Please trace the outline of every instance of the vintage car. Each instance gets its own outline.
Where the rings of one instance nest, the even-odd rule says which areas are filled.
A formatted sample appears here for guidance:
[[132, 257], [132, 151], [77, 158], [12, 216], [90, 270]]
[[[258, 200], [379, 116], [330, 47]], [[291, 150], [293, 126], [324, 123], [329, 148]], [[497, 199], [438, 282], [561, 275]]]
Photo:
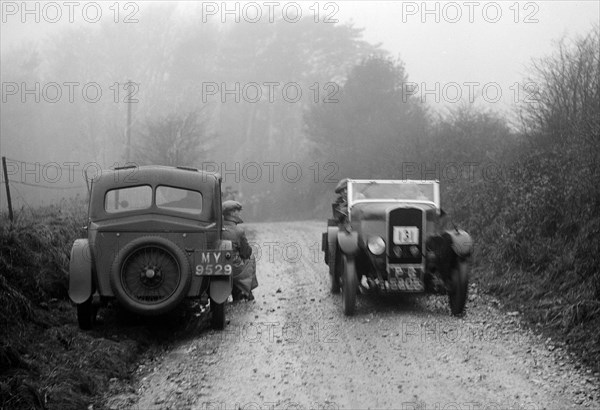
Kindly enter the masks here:
[[395, 180], [364, 180], [342, 179], [336, 188], [337, 200], [332, 204], [333, 218], [328, 220], [327, 232], [323, 233], [322, 246], [329, 269], [331, 292], [338, 293], [342, 289], [343, 312], [347, 315], [353, 315], [357, 291], [364, 293], [386, 292], [411, 293], [432, 292], [448, 294], [451, 313], [457, 316], [463, 312], [467, 298], [470, 261], [473, 249], [473, 242], [467, 233], [454, 227], [446, 230], [447, 216], [440, 206], [439, 182], [435, 181]]
[[76, 305], [79, 325], [83, 330], [93, 327], [98, 307], [113, 299], [126, 310], [142, 315], [158, 315], [170, 311], [190, 297], [208, 306], [212, 314], [211, 323], [214, 328], [222, 329], [225, 324], [225, 303], [232, 290], [232, 243], [222, 239], [221, 177], [217, 174], [200, 171], [193, 168], [153, 166], [119, 168], [104, 171], [91, 181], [90, 190], [87, 228], [87, 238], [76, 240], [71, 250], [69, 280], [69, 296]]

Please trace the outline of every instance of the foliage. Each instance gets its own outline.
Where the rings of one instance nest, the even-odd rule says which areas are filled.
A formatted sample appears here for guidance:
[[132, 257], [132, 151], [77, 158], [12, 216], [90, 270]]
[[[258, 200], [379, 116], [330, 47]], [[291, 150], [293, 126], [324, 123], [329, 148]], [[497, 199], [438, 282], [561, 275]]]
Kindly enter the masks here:
[[[379, 56], [372, 56], [363, 60], [350, 71], [346, 80], [339, 93], [339, 102], [314, 106], [307, 112], [305, 120], [307, 134], [327, 154], [327, 158], [341, 164], [341, 174], [354, 177], [374, 177], [395, 174], [398, 163], [415, 157], [415, 142], [423, 136], [427, 118], [424, 109], [411, 97], [404, 94], [403, 85], [408, 79], [402, 62]], [[361, 158], [361, 162], [344, 160], [348, 158]]]
[[600, 105], [600, 47], [600, 26], [595, 25], [587, 35], [573, 39], [563, 38], [556, 46], [556, 51], [551, 55], [532, 62], [531, 74], [526, 83], [534, 85], [530, 92], [529, 102], [522, 112], [523, 123], [532, 140], [539, 146], [581, 144], [585, 143], [593, 145], [597, 152], [599, 142], [600, 118], [598, 114]]
[[[7, 289], [9, 295], [13, 295], [12, 300], [30, 300], [35, 303], [52, 298], [65, 298], [67, 294], [67, 273], [69, 256], [73, 239], [84, 233], [81, 227], [85, 225], [87, 205], [81, 200], [65, 200], [58, 206], [52, 206], [39, 210], [22, 211], [17, 213], [17, 219], [13, 224], [3, 223], [0, 229], [0, 284]], [[10, 321], [11, 317], [16, 320], [19, 316], [10, 311], [3, 311], [7, 305], [0, 304], [0, 315]]]
[[[456, 154], [441, 148], [448, 160], [483, 156], [501, 159], [504, 171], [500, 177], [475, 179], [471, 184], [455, 184], [447, 194], [451, 202], [459, 203], [468, 197], [468, 209], [454, 213], [456, 218], [474, 233], [478, 247], [478, 257], [485, 268], [479, 281], [489, 290], [501, 296], [512, 308], [521, 310], [533, 324], [545, 324], [545, 331], [554, 332], [570, 343], [574, 352], [587, 352], [581, 358], [592, 366], [598, 366], [600, 351], [598, 332], [600, 320], [600, 217], [597, 212], [600, 207], [600, 189], [598, 185], [599, 121], [600, 49], [598, 45], [598, 26], [590, 34], [569, 43], [565, 40], [560, 42], [554, 55], [534, 62], [531, 70], [540, 90], [536, 102], [522, 111], [523, 129], [521, 139], [501, 139], [502, 144], [490, 145], [486, 142], [494, 132], [486, 132], [482, 129], [461, 142], [462, 129], [470, 123], [467, 117], [443, 127], [451, 141], [461, 147]], [[491, 127], [494, 121], [486, 121]]]
[[148, 120], [145, 126], [145, 130], [138, 139], [133, 162], [143, 164], [178, 166], [191, 165], [197, 162], [199, 158], [205, 157], [208, 145], [213, 137], [207, 129], [206, 119], [201, 119], [202, 111], [183, 114], [173, 114]]
[[[289, 210], [307, 215], [312, 214], [315, 197], [306, 196], [314, 183], [309, 167], [314, 164], [313, 151], [316, 145], [303, 134], [303, 112], [309, 107], [322, 104], [324, 99], [337, 97], [337, 90], [351, 68], [367, 56], [386, 54], [379, 47], [364, 40], [362, 29], [349, 24], [318, 24], [308, 15], [292, 24], [279, 17], [271, 21], [264, 19], [256, 23], [242, 22], [232, 25], [198, 24], [200, 5], [184, 3], [146, 3], [136, 16], [140, 24], [114, 24], [111, 19], [104, 19], [92, 28], [73, 25], [17, 49], [2, 61], [3, 81], [28, 84], [77, 83], [73, 101], [69, 101], [68, 90], [64, 87], [62, 99], [55, 103], [23, 103], [15, 96], [2, 106], [1, 132], [11, 138], [2, 147], [9, 157], [30, 161], [96, 163], [105, 168], [125, 161], [128, 100], [132, 111], [131, 144], [138, 149], [129, 159], [136, 162], [153, 162], [204, 167], [205, 163], [217, 164], [226, 184], [238, 190], [248, 212], [261, 219], [290, 214]], [[199, 140], [178, 138], [177, 130], [191, 112], [197, 115]], [[102, 88], [102, 100], [91, 103], [82, 97], [82, 86], [94, 82]], [[282, 175], [283, 166], [291, 163], [301, 165], [304, 178], [290, 183]], [[261, 165], [262, 176], [255, 182], [243, 169], [248, 163]], [[277, 173], [271, 179], [265, 163], [275, 164]], [[298, 87], [302, 94], [297, 101], [292, 98]], [[19, 187], [28, 194], [35, 187]], [[251, 100], [257, 89], [262, 98]], [[132, 91], [127, 85], [128, 80], [136, 84]], [[207, 87], [216, 87], [214, 95], [208, 92]], [[216, 136], [206, 142], [207, 135]]]
[[[325, 102], [339, 99], [340, 84], [354, 65], [367, 55], [384, 53], [375, 45], [371, 45], [362, 39], [362, 30], [351, 25], [333, 24], [316, 24], [308, 17], [289, 25], [283, 21], [237, 24], [224, 34], [223, 47], [218, 51], [220, 70], [211, 78], [221, 86], [221, 92], [209, 98], [209, 102], [216, 102], [220, 107], [215, 119], [219, 125], [219, 145], [212, 160], [220, 165], [225, 184], [232, 184], [239, 192], [239, 200], [243, 201], [245, 213], [255, 219], [289, 218], [298, 215], [314, 215], [314, 203], [319, 197], [313, 189], [316, 182], [324, 182], [323, 172], [330, 172], [323, 167], [337, 159], [316, 157], [314, 150], [319, 147], [303, 133], [303, 112], [313, 107], [338, 104]], [[262, 98], [258, 101], [252, 101], [253, 92], [244, 98], [243, 87], [248, 84], [257, 84]], [[250, 164], [261, 165], [262, 176], [256, 181], [243, 169]], [[233, 89], [237, 85], [242, 88], [241, 96], [237, 101], [231, 96], [223, 95], [223, 86]], [[284, 169], [286, 165], [292, 165], [288, 179]], [[302, 174], [298, 181], [294, 178], [297, 168]], [[315, 164], [318, 160], [321, 174], [316, 172]], [[296, 97], [295, 90], [301, 90], [301, 96]], [[273, 173], [263, 164], [271, 164]], [[265, 84], [273, 84], [271, 89]]]

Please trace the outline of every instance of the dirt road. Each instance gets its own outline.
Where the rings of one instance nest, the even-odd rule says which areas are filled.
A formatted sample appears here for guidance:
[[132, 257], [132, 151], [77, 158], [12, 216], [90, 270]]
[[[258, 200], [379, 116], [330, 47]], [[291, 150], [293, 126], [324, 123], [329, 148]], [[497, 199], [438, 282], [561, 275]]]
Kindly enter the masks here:
[[140, 409], [183, 408], [210, 410], [287, 408], [291, 409], [394, 408], [419, 410], [438, 409], [489, 409], [600, 408], [597, 378], [573, 362], [562, 348], [527, 331], [521, 326], [518, 312], [501, 312], [496, 302], [472, 289], [465, 318], [450, 317], [445, 296], [428, 296], [411, 298], [359, 296], [356, 315], [347, 319], [341, 311], [341, 297], [328, 292], [328, 272], [320, 250], [320, 234], [324, 227], [320, 221], [247, 225], [255, 232], [253, 246], [255, 251], [260, 285], [255, 291], [256, 301], [227, 305], [228, 325], [223, 332], [201, 329], [153, 362], [141, 365], [135, 393], [111, 397], [106, 403], [107, 407]]

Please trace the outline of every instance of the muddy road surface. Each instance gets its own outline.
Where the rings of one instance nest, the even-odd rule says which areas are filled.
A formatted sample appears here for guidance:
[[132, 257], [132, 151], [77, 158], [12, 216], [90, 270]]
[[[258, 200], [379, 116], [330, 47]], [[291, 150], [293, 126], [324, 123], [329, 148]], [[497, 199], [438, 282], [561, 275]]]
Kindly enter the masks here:
[[504, 312], [495, 299], [479, 294], [472, 285], [465, 317], [450, 317], [446, 296], [415, 297], [358, 295], [356, 315], [346, 318], [341, 311], [341, 295], [330, 295], [328, 272], [320, 248], [320, 236], [325, 224], [321, 222], [247, 224], [252, 231], [260, 286], [255, 291], [255, 301], [227, 305], [228, 325], [224, 331], [214, 331], [203, 326], [161, 355], [140, 365], [130, 392], [106, 397], [105, 408], [226, 410], [233, 409], [363, 409], [372, 408], [424, 410], [433, 409], [532, 409], [599, 408], [597, 378], [574, 361], [560, 346], [525, 329], [517, 312]]

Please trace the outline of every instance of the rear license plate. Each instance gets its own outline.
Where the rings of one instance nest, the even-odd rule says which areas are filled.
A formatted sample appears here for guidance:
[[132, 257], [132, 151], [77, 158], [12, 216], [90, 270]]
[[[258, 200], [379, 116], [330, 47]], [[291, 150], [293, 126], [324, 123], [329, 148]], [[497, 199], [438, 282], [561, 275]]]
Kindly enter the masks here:
[[417, 272], [413, 267], [404, 267], [397, 265], [389, 265], [388, 271], [390, 284], [394, 291], [396, 287], [399, 291], [420, 292], [424, 290], [424, 283], [421, 271]]
[[200, 253], [200, 258], [196, 260], [195, 275], [200, 276], [220, 276], [225, 275], [227, 276], [232, 274], [232, 266], [230, 262], [225, 259], [225, 254], [230, 251], [204, 251]]

